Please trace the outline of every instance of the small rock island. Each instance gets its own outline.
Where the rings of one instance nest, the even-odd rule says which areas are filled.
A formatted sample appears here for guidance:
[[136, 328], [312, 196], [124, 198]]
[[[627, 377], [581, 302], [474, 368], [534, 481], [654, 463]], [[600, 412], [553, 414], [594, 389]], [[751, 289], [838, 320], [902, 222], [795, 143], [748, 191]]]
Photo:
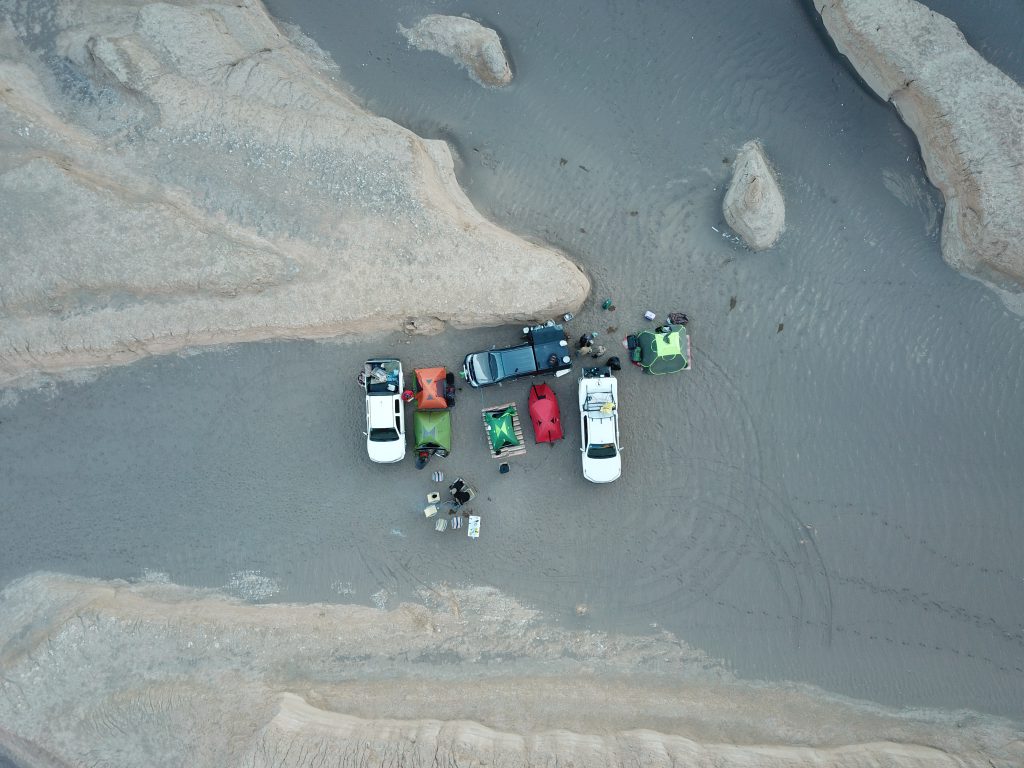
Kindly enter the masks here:
[[465, 17], [433, 14], [425, 17], [412, 28], [398, 27], [412, 46], [420, 50], [435, 51], [448, 57], [465, 68], [476, 82], [488, 87], [502, 87], [511, 82], [513, 76], [499, 36], [494, 30]]
[[785, 228], [785, 204], [778, 182], [759, 141], [751, 140], [742, 146], [733, 164], [733, 174], [723, 201], [723, 213], [728, 224], [752, 250], [759, 251], [772, 248]]

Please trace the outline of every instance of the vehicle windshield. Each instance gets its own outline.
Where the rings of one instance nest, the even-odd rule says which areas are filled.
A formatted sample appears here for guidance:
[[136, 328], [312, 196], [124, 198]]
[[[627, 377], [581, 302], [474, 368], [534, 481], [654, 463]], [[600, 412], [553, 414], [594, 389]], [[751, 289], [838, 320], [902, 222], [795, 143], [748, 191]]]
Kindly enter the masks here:
[[370, 440], [374, 442], [384, 442], [393, 441], [399, 439], [398, 431], [392, 427], [387, 428], [371, 428], [369, 436]]
[[486, 384], [491, 382], [493, 378], [490, 372], [490, 354], [486, 352], [479, 352], [468, 356], [466, 360], [466, 366], [468, 369], [470, 380], [473, 382]]
[[499, 356], [493, 352], [488, 354], [488, 361], [491, 380], [496, 381], [500, 375], [500, 367]]
[[617, 452], [614, 443], [593, 443], [588, 446], [587, 454], [588, 458], [601, 459], [614, 458]]

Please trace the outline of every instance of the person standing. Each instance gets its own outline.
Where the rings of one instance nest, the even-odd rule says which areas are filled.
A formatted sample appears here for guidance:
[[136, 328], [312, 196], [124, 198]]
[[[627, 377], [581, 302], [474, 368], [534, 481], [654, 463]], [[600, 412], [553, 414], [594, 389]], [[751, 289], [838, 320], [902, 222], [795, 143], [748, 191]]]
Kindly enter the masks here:
[[592, 334], [584, 334], [579, 338], [577, 355], [583, 356], [592, 354], [593, 336]]

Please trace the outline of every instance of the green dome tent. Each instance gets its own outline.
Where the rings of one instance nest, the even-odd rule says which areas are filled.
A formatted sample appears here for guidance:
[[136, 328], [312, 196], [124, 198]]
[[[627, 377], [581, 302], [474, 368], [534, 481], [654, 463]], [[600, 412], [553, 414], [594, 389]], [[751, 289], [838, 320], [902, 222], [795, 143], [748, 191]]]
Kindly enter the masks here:
[[492, 450], [496, 453], [500, 452], [504, 447], [519, 446], [520, 442], [517, 438], [513, 418], [516, 413], [515, 407], [507, 407], [500, 411], [484, 412], [484, 418]]
[[449, 410], [416, 410], [413, 417], [413, 426], [415, 445], [415, 450], [435, 454], [445, 458], [451, 450], [451, 415]]
[[666, 325], [654, 330], [647, 330], [637, 334], [637, 348], [634, 352], [640, 354], [633, 359], [647, 372], [656, 375], [676, 372], [690, 369], [690, 342], [686, 327], [681, 325]]

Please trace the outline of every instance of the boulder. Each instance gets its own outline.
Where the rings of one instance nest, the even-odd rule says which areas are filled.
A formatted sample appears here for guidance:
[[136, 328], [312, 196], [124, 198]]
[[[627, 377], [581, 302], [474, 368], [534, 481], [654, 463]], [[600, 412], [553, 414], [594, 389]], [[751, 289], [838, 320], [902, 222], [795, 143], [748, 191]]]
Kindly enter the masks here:
[[476, 82], [488, 87], [500, 87], [512, 82], [512, 73], [500, 39], [495, 31], [465, 17], [432, 14], [427, 16], [412, 28], [399, 26], [399, 30], [414, 48], [438, 52], [448, 57], [465, 68]]
[[814, 0], [824, 24], [837, 46], [876, 95], [892, 104], [919, 141], [928, 177], [945, 197], [941, 247], [944, 259], [953, 267], [996, 286], [1017, 291], [1024, 289], [1024, 88], [977, 53], [952, 21], [913, 0]]
[[755, 251], [765, 250], [773, 246], [785, 228], [785, 206], [783, 197], [774, 173], [765, 156], [763, 148], [757, 140], [745, 142], [733, 163], [733, 174], [723, 202], [723, 212], [728, 225], [740, 235], [748, 246]]

